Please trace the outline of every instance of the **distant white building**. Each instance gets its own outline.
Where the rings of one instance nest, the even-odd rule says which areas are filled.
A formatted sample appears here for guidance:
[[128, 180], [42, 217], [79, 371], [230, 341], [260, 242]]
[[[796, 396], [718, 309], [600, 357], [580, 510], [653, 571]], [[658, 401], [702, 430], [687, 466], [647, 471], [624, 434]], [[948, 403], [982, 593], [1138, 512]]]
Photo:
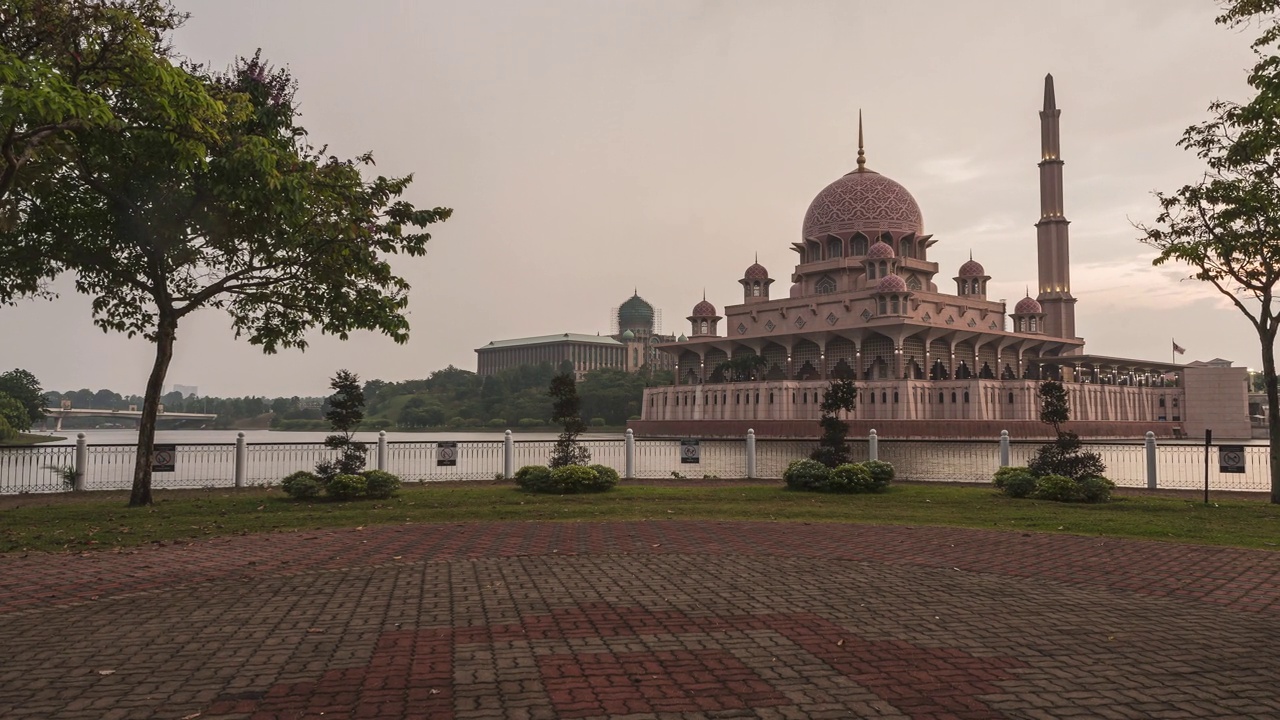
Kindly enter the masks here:
[[198, 397], [198, 386], [190, 386], [175, 384], [172, 391], [181, 393], [184, 398]]

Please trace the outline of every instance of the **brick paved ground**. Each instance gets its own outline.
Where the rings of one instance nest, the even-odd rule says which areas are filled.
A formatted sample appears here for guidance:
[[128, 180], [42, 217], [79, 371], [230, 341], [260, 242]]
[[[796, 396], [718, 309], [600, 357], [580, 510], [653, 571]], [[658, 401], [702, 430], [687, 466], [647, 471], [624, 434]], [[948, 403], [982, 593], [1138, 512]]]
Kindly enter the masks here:
[[0, 718], [41, 718], [595, 718], [1092, 718], [1280, 717], [1280, 553], [1089, 538], [934, 528], [672, 521], [627, 523], [538, 523], [413, 525], [240, 537], [114, 553], [0, 557]]

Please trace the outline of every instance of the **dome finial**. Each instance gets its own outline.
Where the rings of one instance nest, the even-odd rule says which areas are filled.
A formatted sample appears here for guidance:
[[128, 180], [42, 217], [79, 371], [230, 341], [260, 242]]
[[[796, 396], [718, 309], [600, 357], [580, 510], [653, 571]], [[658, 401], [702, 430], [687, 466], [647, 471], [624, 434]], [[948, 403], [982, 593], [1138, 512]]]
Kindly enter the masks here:
[[864, 149], [863, 126], [861, 109], [859, 112], [858, 141], [857, 170], [861, 171], [865, 170], [866, 159]]
[[703, 298], [704, 302], [706, 299], [706, 295], [705, 288], [704, 286]]
[[973, 257], [972, 248], [969, 253], [970, 258], [968, 259], [973, 260]]
[[1027, 286], [1025, 286], [1025, 296], [1028, 297], [1029, 297], [1029, 285]]

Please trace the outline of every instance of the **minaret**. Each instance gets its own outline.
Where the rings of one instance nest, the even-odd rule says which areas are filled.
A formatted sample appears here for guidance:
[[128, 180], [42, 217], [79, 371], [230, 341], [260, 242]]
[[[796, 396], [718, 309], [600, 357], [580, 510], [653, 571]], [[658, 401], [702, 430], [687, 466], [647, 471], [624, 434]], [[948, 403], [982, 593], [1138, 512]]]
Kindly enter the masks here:
[[1063, 162], [1060, 155], [1059, 119], [1061, 112], [1056, 106], [1052, 75], [1045, 75], [1044, 107], [1040, 113], [1042, 133], [1042, 159], [1039, 163], [1042, 217], [1037, 224], [1038, 264], [1039, 285], [1037, 298], [1045, 314], [1044, 335], [1071, 339], [1075, 339], [1074, 305], [1076, 301], [1070, 291], [1068, 222], [1064, 216], [1063, 189]]

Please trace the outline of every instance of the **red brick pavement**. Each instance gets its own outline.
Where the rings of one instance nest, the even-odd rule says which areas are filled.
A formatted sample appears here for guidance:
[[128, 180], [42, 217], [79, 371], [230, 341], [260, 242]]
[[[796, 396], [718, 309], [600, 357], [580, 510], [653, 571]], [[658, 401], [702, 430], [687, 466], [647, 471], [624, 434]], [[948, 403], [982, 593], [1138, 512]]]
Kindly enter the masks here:
[[1280, 717], [1280, 553], [1055, 535], [861, 525], [666, 521], [630, 523], [532, 523], [411, 525], [228, 538], [120, 552], [0, 557], [0, 717], [31, 718], [403, 718], [788, 718]]

